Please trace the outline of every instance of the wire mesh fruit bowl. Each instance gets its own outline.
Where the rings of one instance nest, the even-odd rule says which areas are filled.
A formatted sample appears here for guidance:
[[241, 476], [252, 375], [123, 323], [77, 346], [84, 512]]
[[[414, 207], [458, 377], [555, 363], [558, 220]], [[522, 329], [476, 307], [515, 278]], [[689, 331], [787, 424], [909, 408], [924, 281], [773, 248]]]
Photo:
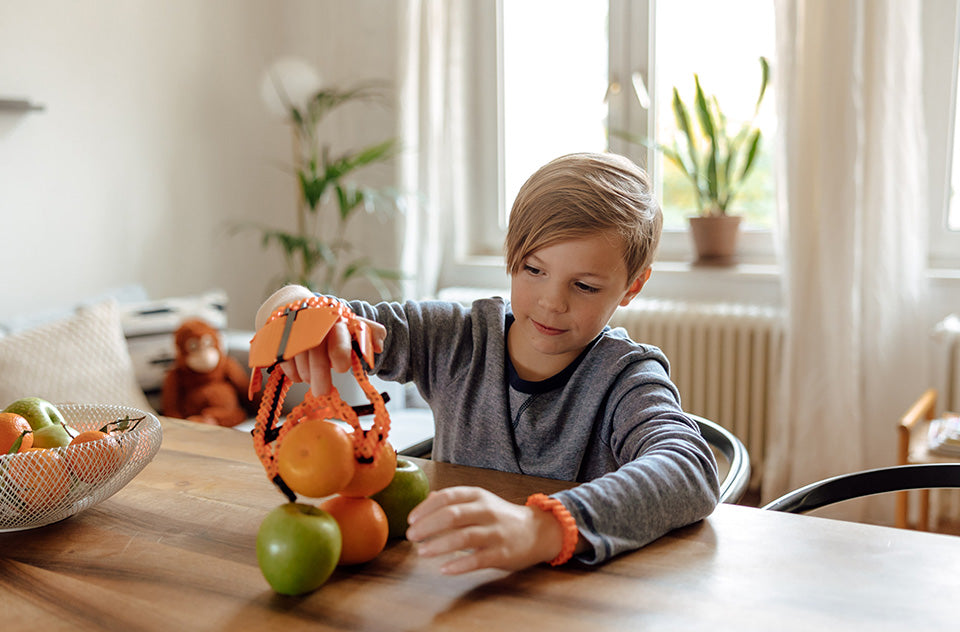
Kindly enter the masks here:
[[134, 420], [126, 430], [112, 432], [103, 438], [64, 447], [36, 450], [0, 456], [0, 532], [30, 529], [57, 522], [95, 505], [114, 494], [136, 476], [154, 457], [161, 445], [162, 429], [155, 415], [128, 406], [63, 404], [56, 406], [69, 426], [79, 432], [99, 429], [111, 422], [124, 419]]

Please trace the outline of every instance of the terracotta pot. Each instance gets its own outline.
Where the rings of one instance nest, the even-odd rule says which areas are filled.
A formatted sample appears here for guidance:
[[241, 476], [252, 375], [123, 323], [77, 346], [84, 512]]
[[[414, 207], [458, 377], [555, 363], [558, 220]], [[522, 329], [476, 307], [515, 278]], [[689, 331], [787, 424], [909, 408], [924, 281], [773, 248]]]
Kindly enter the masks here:
[[741, 216], [697, 216], [688, 218], [696, 252], [695, 265], [705, 265], [728, 266], [736, 263], [737, 240], [739, 235], [739, 226], [741, 222]]

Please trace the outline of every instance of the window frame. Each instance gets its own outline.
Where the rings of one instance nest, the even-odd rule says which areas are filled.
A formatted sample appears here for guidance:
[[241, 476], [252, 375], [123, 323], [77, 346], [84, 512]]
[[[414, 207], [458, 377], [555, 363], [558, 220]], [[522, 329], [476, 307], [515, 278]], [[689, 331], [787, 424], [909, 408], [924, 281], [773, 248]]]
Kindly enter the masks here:
[[[454, 209], [456, 219], [454, 249], [447, 249], [439, 279], [440, 288], [508, 288], [510, 280], [503, 266], [502, 245], [505, 234], [501, 152], [503, 145], [501, 10], [503, 0], [490, 3], [475, 3], [476, 23], [487, 37], [476, 36], [473, 62], [480, 84], [472, 89], [475, 110], [467, 114], [482, 120], [474, 137], [467, 139], [483, 166], [487, 184], [496, 172], [495, 196], [484, 194], [484, 200], [464, 201], [463, 208]], [[927, 266], [933, 276], [960, 280], [960, 231], [949, 231], [946, 226], [954, 136], [954, 110], [957, 105], [958, 61], [960, 57], [960, 12], [952, 2], [925, 4], [924, 23], [924, 59], [946, 60], [942, 52], [944, 42], [952, 41], [953, 51], [948, 69], [946, 61], [925, 65], [924, 92], [927, 97], [928, 160], [931, 167], [928, 201], [930, 255]], [[779, 302], [780, 277], [774, 231], [743, 229], [739, 246], [741, 264], [725, 270], [706, 270], [690, 265], [693, 255], [688, 230], [665, 230], [654, 267], [658, 277], [671, 280], [670, 284], [650, 284], [648, 294], [703, 298], [703, 290], [721, 278], [725, 301], [757, 302], [758, 292], [763, 298], [759, 302]], [[631, 129], [642, 135], [652, 128], [656, 111], [643, 111], [633, 93], [629, 75], [638, 71], [647, 86], [656, 86], [655, 63], [655, 33], [646, 39], [631, 37], [631, 33], [649, 32], [656, 21], [655, 0], [609, 0], [610, 20], [609, 78], [612, 88], [619, 84], [620, 90], [611, 89], [610, 128]], [[656, 152], [612, 137], [609, 150], [629, 156], [644, 168], [662, 159]], [[470, 187], [478, 193], [492, 189], [482, 183]], [[939, 93], [943, 98], [928, 98]], [[494, 126], [497, 134], [488, 134]]]
[[[952, 173], [955, 154], [954, 145], [959, 142], [956, 126], [956, 110], [960, 102], [958, 98], [958, 73], [960, 69], [960, 12], [954, 2], [942, 2], [924, 5], [924, 59], [929, 60], [924, 69], [925, 121], [927, 132], [927, 150], [930, 173], [928, 194], [929, 242], [929, 268], [934, 271], [942, 270], [948, 275], [960, 275], [960, 231], [950, 231], [947, 222], [949, 210]], [[949, 58], [944, 55], [942, 43], [948, 41], [952, 37], [952, 52]]]

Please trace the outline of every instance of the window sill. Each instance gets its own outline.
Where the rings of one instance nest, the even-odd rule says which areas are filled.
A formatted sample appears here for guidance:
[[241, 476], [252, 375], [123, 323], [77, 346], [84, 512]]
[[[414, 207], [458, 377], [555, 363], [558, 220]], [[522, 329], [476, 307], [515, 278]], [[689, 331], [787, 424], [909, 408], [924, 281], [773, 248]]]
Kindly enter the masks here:
[[[727, 267], [699, 266], [686, 262], [658, 261], [653, 264], [653, 272], [641, 295], [648, 298], [704, 302], [725, 302], [759, 304], [773, 306], [780, 306], [780, 269], [775, 265], [745, 263]], [[438, 295], [440, 299], [467, 302], [479, 297], [497, 295], [509, 297], [509, 279], [504, 271], [502, 259], [497, 257], [472, 257], [446, 270]]]
[[[781, 268], [772, 264], [743, 263], [727, 267], [698, 266], [689, 262], [675, 261], [655, 261], [650, 279], [640, 295], [645, 298], [684, 301], [752, 304], [778, 307], [783, 305], [781, 289]], [[448, 269], [437, 296], [441, 299], [469, 302], [476, 298], [495, 295], [509, 297], [509, 279], [504, 271], [502, 259], [498, 257], [474, 257]], [[955, 297], [960, 293], [960, 268], [928, 268], [927, 276], [931, 292], [930, 300], [931, 318], [941, 316], [951, 310], [956, 311]]]

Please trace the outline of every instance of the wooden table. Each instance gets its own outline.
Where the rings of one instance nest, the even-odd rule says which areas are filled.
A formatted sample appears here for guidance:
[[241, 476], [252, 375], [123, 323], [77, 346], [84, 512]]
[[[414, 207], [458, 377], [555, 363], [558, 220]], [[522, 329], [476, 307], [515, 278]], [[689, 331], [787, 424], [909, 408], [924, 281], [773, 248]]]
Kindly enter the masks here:
[[[165, 630], [293, 630], [298, 629], [393, 630], [723, 630], [960, 629], [955, 592], [960, 586], [960, 538], [723, 505], [705, 521], [676, 531], [640, 550], [595, 568], [539, 566], [516, 574], [487, 570], [459, 577], [441, 576], [437, 560], [420, 559], [407, 541], [393, 543], [373, 562], [348, 570], [338, 569], [327, 584], [307, 596], [293, 598], [274, 595], [259, 572], [254, 549], [256, 530], [265, 513], [285, 500], [267, 480], [253, 452], [249, 437], [236, 431], [164, 419], [164, 442], [158, 456], [128, 486], [98, 506], [59, 523], [31, 531], [0, 534], [0, 627], [3, 631], [72, 629]], [[468, 483], [482, 485], [518, 502], [535, 490], [556, 491], [565, 483], [421, 460], [434, 487]]]

